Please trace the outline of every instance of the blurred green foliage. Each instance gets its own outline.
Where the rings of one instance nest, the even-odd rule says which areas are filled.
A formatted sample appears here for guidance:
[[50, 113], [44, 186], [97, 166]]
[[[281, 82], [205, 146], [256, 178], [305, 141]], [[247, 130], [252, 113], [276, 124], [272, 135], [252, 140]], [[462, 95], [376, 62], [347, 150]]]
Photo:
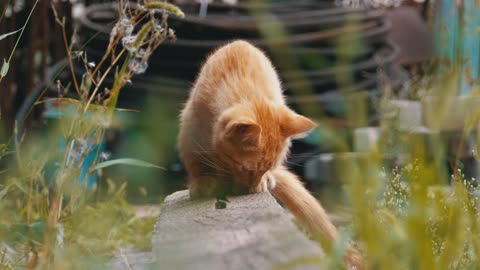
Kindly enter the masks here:
[[[180, 180], [150, 169], [119, 166], [106, 169], [101, 184], [91, 193], [77, 183], [82, 156], [79, 163], [67, 163], [68, 150], [56, 149], [57, 141], [50, 138], [61, 137], [68, 141], [92, 136], [98, 142], [105, 133], [104, 127], [81, 117], [61, 120], [48, 137], [36, 137], [15, 150], [9, 143], [0, 142], [0, 158], [13, 157], [5, 170], [0, 171], [0, 269], [35, 267], [47, 269], [104, 269], [115, 250], [128, 245], [144, 250], [149, 248], [155, 217], [139, 218], [125, 198], [133, 200], [152, 195], [151, 201], [159, 202], [158, 193], [183, 184]], [[464, 179], [459, 166], [451, 166], [451, 174], [445, 172], [445, 161], [451, 158], [446, 155], [446, 140], [420, 141], [407, 132], [400, 131], [390, 117], [391, 113], [385, 105], [393, 99], [387, 84], [384, 97], [376, 103], [380, 116], [381, 136], [377, 150], [367, 155], [368, 162], [346, 161], [339, 171], [345, 188], [338, 196], [340, 204], [347, 204], [352, 223], [341, 231], [341, 238], [322, 263], [329, 269], [339, 268], [348, 241], [353, 240], [365, 256], [368, 269], [479, 269], [480, 235], [478, 190], [469, 179]], [[170, 96], [148, 96], [144, 110], [136, 114], [131, 129], [117, 149], [116, 156], [131, 157], [166, 166], [174, 161], [178, 124], [177, 119], [184, 97]], [[367, 99], [359, 93], [344, 92], [347, 127], [337, 127], [323, 115], [322, 108], [314, 104], [303, 110], [318, 122], [319, 127], [309, 138], [333, 151], [350, 151], [352, 128], [368, 125]], [[444, 105], [454, 91], [455, 72], [447, 71], [439, 76], [429, 74], [410, 86], [409, 97], [420, 100], [433, 93], [441, 98], [435, 112], [435, 122], [442, 123], [453, 108]], [[316, 70], [332, 63], [309, 53], [304, 59], [296, 59], [287, 46], [273, 48], [273, 61], [279, 64], [279, 70], [298, 69], [301, 64]], [[267, 24], [258, 26], [267, 40], [288, 38], [288, 34], [279, 21], [274, 18]], [[355, 52], [364, 48], [358, 36], [341, 36], [335, 45], [343, 51], [350, 51], [349, 57], [355, 57]], [[392, 169], [384, 163], [384, 155], [407, 155], [402, 166]], [[471, 113], [470, 124], [460, 131], [462, 140], [476, 131], [477, 113]], [[336, 80], [346, 88], [352, 84], [352, 77], [339, 73]], [[292, 90], [294, 95], [307, 94], [314, 92], [308, 87]], [[93, 101], [87, 98], [80, 101], [80, 108], [85, 110]], [[116, 80], [117, 92], [127, 81]], [[98, 106], [110, 109], [115, 105], [99, 102]], [[259, 16], [266, 10], [251, 10], [253, 16]], [[346, 57], [337, 61], [347, 65], [352, 59]], [[92, 86], [92, 82], [87, 80], [80, 84]], [[452, 164], [460, 164], [458, 155]], [[151, 88], [163, 87], [151, 84]]]
[[[7, 169], [0, 171], [0, 269], [105, 269], [115, 251], [128, 246], [142, 250], [149, 250], [155, 216], [140, 217], [126, 199], [126, 180], [113, 181], [108, 175], [91, 187], [89, 181], [91, 176], [102, 176], [106, 167], [118, 168], [127, 165], [141, 166], [146, 171], [159, 166], [132, 158], [125, 158], [106, 161], [109, 156], [96, 146], [103, 144], [108, 128], [117, 126], [117, 103], [120, 92], [133, 76], [144, 72], [149, 57], [165, 40], [173, 38], [173, 31], [169, 31], [165, 13], [162, 21], [154, 17], [155, 12], [162, 13], [164, 7], [178, 15], [184, 16], [176, 6], [160, 4], [156, 6], [149, 2], [150, 9], [131, 10], [118, 0], [119, 10], [123, 11], [121, 18], [112, 30], [110, 42], [103, 58], [99, 63], [90, 62], [85, 52], [73, 52], [74, 38], [71, 45], [64, 35], [71, 73], [75, 75], [73, 61], [84, 63], [84, 75], [80, 81], [73, 77], [71, 87], [61, 87], [62, 82], [57, 83], [63, 92], [70, 90], [77, 99], [58, 98], [36, 103], [50, 105], [50, 117], [47, 131], [34, 134], [14, 145], [9, 142], [0, 145], [0, 158]], [[55, 20], [65, 33], [65, 21], [54, 12]], [[114, 78], [111, 85], [102, 84], [107, 76]], [[140, 157], [150, 158], [153, 151], [144, 151], [148, 154]], [[112, 55], [112, 62], [106, 61]], [[134, 142], [143, 142], [134, 138]], [[148, 192], [143, 188], [143, 194]]]

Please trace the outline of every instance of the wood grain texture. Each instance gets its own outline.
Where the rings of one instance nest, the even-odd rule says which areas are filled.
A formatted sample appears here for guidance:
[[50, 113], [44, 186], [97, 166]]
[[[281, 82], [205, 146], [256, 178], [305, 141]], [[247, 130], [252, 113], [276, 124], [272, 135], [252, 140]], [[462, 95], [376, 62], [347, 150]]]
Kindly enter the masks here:
[[225, 209], [215, 209], [215, 199], [191, 201], [187, 190], [177, 192], [167, 197], [161, 211], [160, 217], [156, 225], [152, 245], [153, 264], [150, 269], [232, 269], [320, 269], [319, 265], [323, 254], [319, 246], [309, 240], [305, 236], [294, 224], [291, 219], [269, 193], [261, 193], [234, 197], [230, 197]]

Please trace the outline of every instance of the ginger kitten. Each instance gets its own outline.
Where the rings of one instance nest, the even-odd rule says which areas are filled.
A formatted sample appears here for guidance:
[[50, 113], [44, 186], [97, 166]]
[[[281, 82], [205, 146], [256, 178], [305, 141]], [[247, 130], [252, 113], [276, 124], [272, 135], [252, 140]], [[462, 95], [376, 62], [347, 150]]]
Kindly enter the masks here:
[[[244, 41], [234, 41], [220, 48], [210, 55], [200, 72], [182, 112], [178, 145], [180, 156], [188, 173], [190, 194], [192, 198], [199, 197], [208, 197], [269, 191], [292, 212], [314, 236], [331, 243], [337, 238], [337, 231], [318, 201], [306, 190], [298, 179], [282, 165], [287, 155], [291, 139], [306, 134], [316, 126], [313, 121], [294, 112], [286, 106], [279, 78], [272, 64], [262, 51]], [[360, 255], [351, 248], [345, 259], [347, 265], [361, 267]]]

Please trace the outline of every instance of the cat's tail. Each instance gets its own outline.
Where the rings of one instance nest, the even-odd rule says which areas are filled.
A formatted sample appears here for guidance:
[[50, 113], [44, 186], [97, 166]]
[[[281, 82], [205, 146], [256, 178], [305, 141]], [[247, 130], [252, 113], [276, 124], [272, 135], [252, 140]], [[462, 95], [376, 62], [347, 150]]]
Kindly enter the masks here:
[[[279, 167], [272, 172], [276, 182], [275, 186], [271, 191], [272, 195], [283, 203], [294, 215], [305, 228], [318, 240], [324, 245], [332, 245], [337, 238], [337, 228], [333, 225], [325, 211], [318, 201], [308, 192], [296, 175], [287, 170], [285, 167]], [[356, 267], [355, 269], [363, 269], [363, 265], [361, 256], [358, 251], [350, 247], [345, 257], [345, 263], [349, 268]]]

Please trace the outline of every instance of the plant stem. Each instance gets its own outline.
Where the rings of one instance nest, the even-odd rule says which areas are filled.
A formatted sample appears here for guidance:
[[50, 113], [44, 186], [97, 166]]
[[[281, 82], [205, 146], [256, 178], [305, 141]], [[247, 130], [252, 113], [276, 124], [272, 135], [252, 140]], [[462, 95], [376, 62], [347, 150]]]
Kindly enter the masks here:
[[61, 25], [64, 44], [67, 54], [69, 64], [72, 77], [77, 94], [81, 97], [81, 93], [80, 90], [76, 77], [73, 65], [73, 63], [71, 55], [70, 47], [68, 44], [65, 27], [64, 23], [61, 24]]
[[11, 0], [7, 0], [5, 7], [3, 10], [2, 14], [0, 18], [0, 23], [2, 22], [5, 15], [7, 9], [10, 4]]
[[129, 53], [124, 61], [122, 66], [120, 70], [115, 79], [114, 85], [113, 86], [111, 90], [110, 99], [107, 106], [108, 110], [107, 111], [109, 115], [109, 117], [112, 117], [114, 109], [115, 109], [118, 97], [120, 90], [123, 86], [125, 84], [125, 80], [124, 76], [126, 73], [127, 67], [130, 60], [132, 56], [132, 53]]
[[[39, 1], [40, 0], [36, 0], [33, 7], [32, 8], [27, 18], [25, 24], [22, 26], [21, 30], [22, 29], [17, 39], [13, 49], [11, 53], [7, 62], [8, 63], [10, 63], [11, 60], [17, 47], [20, 40], [27, 25], [36, 6]], [[0, 82], [2, 81], [3, 77], [0, 77]], [[3, 14], [2, 17], [3, 19]]]
[[94, 77], [99, 70], [101, 66], [102, 66], [104, 62], [108, 57], [108, 56], [112, 50], [113, 47], [116, 46], [122, 37], [120, 34], [115, 40], [113, 43], [108, 45], [107, 51], [104, 55], [99, 63], [98, 63], [93, 71], [91, 76]]
[[125, 52], [125, 48], [122, 49], [122, 50], [109, 67], [104, 73], [102, 77], [97, 84], [96, 87], [92, 93], [85, 107], [84, 112], [85, 113], [93, 100], [99, 88], [108, 74], [109, 74], [112, 68], [120, 58], [123, 54]]

